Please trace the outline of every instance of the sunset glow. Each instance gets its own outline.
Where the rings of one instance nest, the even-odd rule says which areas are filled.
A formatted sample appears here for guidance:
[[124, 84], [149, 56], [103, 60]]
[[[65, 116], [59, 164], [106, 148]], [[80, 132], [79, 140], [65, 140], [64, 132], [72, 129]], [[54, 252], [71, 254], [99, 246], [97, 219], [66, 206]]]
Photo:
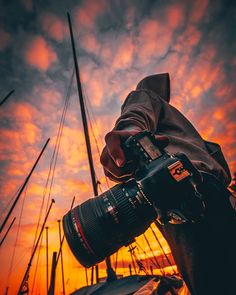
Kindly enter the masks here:
[[[15, 215], [16, 220], [0, 250], [0, 294], [5, 294], [7, 286], [9, 295], [16, 294], [19, 287], [31, 255], [37, 224], [41, 210], [40, 229], [44, 218], [47, 206], [53, 197], [56, 201], [52, 208], [47, 224], [49, 228], [49, 275], [51, 271], [52, 253], [59, 250], [58, 220], [69, 210], [74, 196], [76, 206], [93, 196], [76, 83], [74, 75], [59, 150], [53, 181], [46, 186], [49, 170], [65, 100], [68, 94], [74, 67], [66, 16], [66, 12], [70, 11], [73, 22], [83, 90], [88, 111], [89, 127], [93, 157], [97, 178], [100, 182], [99, 194], [115, 184], [105, 178], [100, 162], [100, 154], [104, 145], [104, 137], [113, 127], [124, 99], [143, 77], [156, 73], [170, 72], [171, 81], [171, 104], [184, 113], [206, 140], [218, 142], [221, 146], [232, 173], [236, 170], [236, 148], [235, 133], [236, 127], [235, 42], [234, 31], [235, 7], [225, 7], [223, 0], [210, 1], [206, 0], [190, 1], [111, 1], [103, 0], [64, 1], [54, 2], [26, 0], [18, 0], [11, 4], [0, 4], [0, 8], [2, 20], [0, 24], [1, 101], [11, 89], [16, 90], [0, 108], [0, 223], [1, 225], [17, 194], [47, 139], [51, 139], [42, 157], [0, 237], [2, 238]], [[44, 231], [40, 246], [35, 255], [30, 272], [29, 283], [30, 294], [46, 294], [46, 237]], [[64, 242], [63, 249], [66, 295], [86, 285], [85, 269], [74, 258], [67, 244]], [[152, 225], [167, 255], [173, 263], [173, 267], [169, 266], [150, 229], [146, 233], [152, 246], [155, 256], [166, 273], [177, 271], [169, 247], [159, 231]], [[153, 264], [153, 254], [141, 235], [137, 240], [135, 253], [149, 272], [151, 265], [155, 274], [160, 274], [160, 270]], [[113, 255], [111, 259], [113, 267], [117, 266], [117, 274], [129, 276], [129, 266], [132, 262], [127, 248], [122, 248], [118, 253]], [[62, 294], [61, 265], [59, 261], [56, 276], [56, 294]], [[106, 277], [106, 267], [104, 262], [99, 265], [99, 277]], [[91, 268], [88, 272], [90, 285]]]

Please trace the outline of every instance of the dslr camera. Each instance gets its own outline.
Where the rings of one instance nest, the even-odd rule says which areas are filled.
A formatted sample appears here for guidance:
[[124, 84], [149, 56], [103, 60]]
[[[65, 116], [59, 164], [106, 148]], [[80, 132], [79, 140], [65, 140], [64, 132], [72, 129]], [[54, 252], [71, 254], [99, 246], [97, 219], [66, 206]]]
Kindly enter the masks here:
[[200, 194], [197, 189], [201, 181], [201, 175], [185, 154], [179, 153], [173, 155], [169, 154], [167, 150], [158, 148], [158, 144], [153, 134], [146, 130], [128, 138], [124, 143], [123, 148], [127, 159], [131, 159], [137, 163], [137, 169], [133, 178], [126, 182], [115, 186], [97, 197], [89, 199], [80, 205], [69, 211], [63, 218], [63, 225], [65, 236], [70, 248], [77, 259], [83, 266], [88, 267], [96, 264], [117, 251], [121, 246], [127, 246], [134, 241], [136, 237], [145, 232], [152, 222], [157, 220], [162, 224], [168, 223], [181, 224], [188, 222], [197, 222], [204, 216], [204, 203]]

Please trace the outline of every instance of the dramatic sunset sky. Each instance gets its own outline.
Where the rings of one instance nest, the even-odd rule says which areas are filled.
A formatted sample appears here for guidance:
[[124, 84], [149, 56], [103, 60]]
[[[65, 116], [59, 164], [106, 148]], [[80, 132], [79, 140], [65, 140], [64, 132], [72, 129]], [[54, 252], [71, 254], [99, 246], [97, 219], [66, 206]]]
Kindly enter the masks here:
[[[45, 194], [45, 186], [64, 104], [70, 85], [73, 72], [73, 61], [66, 16], [66, 11], [70, 12], [73, 22], [82, 82], [86, 103], [93, 128], [90, 131], [95, 169], [103, 190], [108, 190], [99, 160], [98, 146], [101, 152], [104, 136], [112, 127], [120, 111], [120, 106], [128, 94], [144, 76], [156, 73], [169, 72], [171, 79], [171, 103], [185, 114], [196, 127], [205, 139], [216, 141], [221, 145], [232, 172], [236, 171], [236, 143], [235, 138], [236, 122], [235, 73], [236, 59], [235, 54], [236, 6], [233, 1], [221, 0], [210, 1], [206, 0], [183, 1], [119, 0], [46, 1], [26, 0], [6, 1], [0, 0], [0, 101], [14, 88], [14, 93], [0, 108], [0, 222], [1, 224], [14, 199], [17, 191], [24, 181], [47, 138], [52, 138], [28, 185], [1, 235], [1, 240], [14, 215], [17, 220], [0, 250], [0, 294], [4, 294], [7, 286], [11, 295], [15, 294], [23, 277], [31, 253], [41, 205], [44, 218], [47, 204], [53, 196], [55, 201], [47, 224], [49, 228], [49, 258], [51, 263], [52, 251], [58, 251], [59, 243], [57, 221], [69, 210], [72, 198], [76, 197], [77, 205], [93, 195], [91, 185], [75, 79], [73, 81], [53, 182], [49, 193], [50, 182]], [[36, 253], [30, 273], [29, 285], [31, 294], [45, 294], [46, 281], [45, 268], [45, 233], [41, 245], [41, 251]], [[65, 243], [63, 250], [65, 269], [66, 292], [69, 293], [85, 284], [84, 270], [73, 257]], [[127, 275], [130, 256], [125, 248], [118, 255], [118, 273]], [[57, 269], [56, 294], [61, 294], [62, 290], [60, 263]], [[150, 232], [149, 234], [156, 256], [162, 254]], [[139, 241], [146, 252], [152, 255], [142, 236]], [[100, 267], [100, 275], [105, 276], [104, 263]], [[161, 238], [166, 251], [169, 252], [168, 247]], [[137, 254], [142, 259], [142, 253], [139, 248]]]

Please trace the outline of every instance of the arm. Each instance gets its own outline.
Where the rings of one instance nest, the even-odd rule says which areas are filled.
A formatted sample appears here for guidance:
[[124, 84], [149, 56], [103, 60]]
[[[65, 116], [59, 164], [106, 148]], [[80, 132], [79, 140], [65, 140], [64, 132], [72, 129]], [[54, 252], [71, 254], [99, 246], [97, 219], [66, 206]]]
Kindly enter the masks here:
[[[122, 182], [128, 180], [133, 174], [136, 169], [135, 164], [129, 160], [128, 164], [121, 146], [121, 142], [128, 138], [130, 136], [134, 135], [140, 131], [147, 130], [155, 132], [161, 110], [161, 99], [153, 93], [145, 90], [132, 91], [123, 103], [121, 115], [117, 120], [114, 129], [105, 136], [106, 145], [103, 150], [101, 157], [101, 162], [104, 167], [104, 172], [107, 177], [116, 182]], [[160, 136], [156, 136], [161, 147], [168, 145], [168, 138]]]
[[161, 110], [161, 99], [151, 91], [145, 90], [137, 90], [139, 91], [134, 91], [129, 94], [124, 103], [121, 109], [121, 115], [116, 122], [114, 130], [121, 130], [129, 128], [130, 126], [134, 126], [140, 130], [149, 130], [155, 133], [158, 122], [159, 117]]

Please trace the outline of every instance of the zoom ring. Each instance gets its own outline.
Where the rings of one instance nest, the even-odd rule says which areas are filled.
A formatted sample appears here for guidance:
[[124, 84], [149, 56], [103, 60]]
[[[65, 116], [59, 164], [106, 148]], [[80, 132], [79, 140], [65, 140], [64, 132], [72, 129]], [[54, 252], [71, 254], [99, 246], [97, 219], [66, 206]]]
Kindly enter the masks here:
[[[138, 207], [133, 205], [135, 201], [137, 192], [138, 192], [138, 188], [135, 182], [133, 182], [132, 185], [132, 190], [130, 189], [124, 188], [124, 186], [120, 186], [114, 187], [116, 189], [112, 192], [115, 196], [115, 197], [117, 204], [116, 203], [118, 214], [118, 218], [120, 222], [120, 226], [124, 228], [121, 230], [127, 232], [132, 231], [133, 228], [137, 228], [137, 225], [140, 221], [139, 214], [140, 216], [140, 203]], [[130, 191], [130, 193], [127, 192]], [[127, 188], [127, 183], [126, 186]]]

